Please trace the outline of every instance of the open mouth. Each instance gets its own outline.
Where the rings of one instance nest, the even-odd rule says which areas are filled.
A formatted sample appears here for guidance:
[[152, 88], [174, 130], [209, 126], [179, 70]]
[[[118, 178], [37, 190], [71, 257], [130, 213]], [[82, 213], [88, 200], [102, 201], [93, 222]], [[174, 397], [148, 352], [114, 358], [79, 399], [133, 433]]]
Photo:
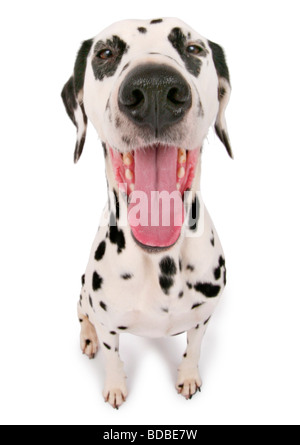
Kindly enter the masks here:
[[199, 154], [199, 149], [187, 150], [173, 146], [160, 144], [155, 144], [140, 148], [130, 152], [120, 153], [110, 147], [110, 153], [115, 177], [121, 191], [126, 192], [129, 198], [128, 215], [128, 220], [134, 237], [140, 245], [153, 248], [166, 248], [171, 246], [178, 240], [185, 217], [183, 201], [184, 192], [190, 189], [193, 181]]

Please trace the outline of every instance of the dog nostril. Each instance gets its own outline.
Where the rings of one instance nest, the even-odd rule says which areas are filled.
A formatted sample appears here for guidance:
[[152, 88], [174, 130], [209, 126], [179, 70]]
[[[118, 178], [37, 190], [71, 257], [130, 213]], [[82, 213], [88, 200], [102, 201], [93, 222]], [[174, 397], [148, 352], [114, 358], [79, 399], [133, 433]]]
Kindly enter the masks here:
[[186, 103], [189, 99], [189, 92], [182, 89], [180, 89], [177, 87], [172, 87], [169, 91], [167, 95], [167, 98], [172, 104], [177, 105], [182, 105]]
[[141, 90], [137, 89], [136, 89], [132, 91], [132, 100], [130, 105], [128, 106], [134, 107], [138, 106], [140, 104], [144, 101], [144, 95]]
[[121, 95], [120, 96], [120, 101], [125, 107], [130, 108], [134, 108], [141, 104], [144, 100], [144, 95], [142, 91], [138, 89], [134, 89], [134, 90], [127, 91], [123, 91]]

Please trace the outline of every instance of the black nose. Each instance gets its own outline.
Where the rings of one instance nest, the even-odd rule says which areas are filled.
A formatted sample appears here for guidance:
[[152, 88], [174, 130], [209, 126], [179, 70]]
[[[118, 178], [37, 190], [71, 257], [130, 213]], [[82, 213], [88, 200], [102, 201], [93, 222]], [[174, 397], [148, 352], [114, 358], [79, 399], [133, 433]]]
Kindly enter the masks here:
[[149, 127], [155, 132], [156, 138], [162, 130], [180, 121], [191, 106], [192, 104], [191, 91], [189, 86], [185, 79], [174, 68], [164, 65], [146, 64], [148, 65], [139, 66], [132, 70], [126, 77], [120, 86], [118, 100], [119, 107], [122, 112], [136, 124]]

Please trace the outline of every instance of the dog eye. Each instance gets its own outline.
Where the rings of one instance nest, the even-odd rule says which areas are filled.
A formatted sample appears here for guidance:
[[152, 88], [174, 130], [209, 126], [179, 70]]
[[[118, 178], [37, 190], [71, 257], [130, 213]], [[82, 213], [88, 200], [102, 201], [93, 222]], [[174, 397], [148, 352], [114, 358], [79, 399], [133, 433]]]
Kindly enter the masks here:
[[97, 53], [97, 57], [101, 59], [106, 60], [113, 57], [113, 53], [109, 48], [108, 50], [107, 48], [102, 50]]
[[186, 51], [191, 54], [196, 55], [197, 55], [203, 52], [203, 48], [197, 45], [192, 45], [194, 44], [187, 46]]

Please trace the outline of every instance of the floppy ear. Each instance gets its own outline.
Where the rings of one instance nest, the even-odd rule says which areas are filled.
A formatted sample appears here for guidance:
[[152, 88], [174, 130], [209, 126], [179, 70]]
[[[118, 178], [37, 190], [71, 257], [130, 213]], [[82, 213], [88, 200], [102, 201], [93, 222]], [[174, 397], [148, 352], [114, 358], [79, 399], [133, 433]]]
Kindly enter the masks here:
[[230, 79], [228, 67], [226, 61], [224, 52], [222, 48], [217, 44], [209, 41], [209, 45], [211, 49], [214, 63], [217, 73], [219, 81], [218, 90], [219, 108], [215, 124], [215, 129], [218, 136], [221, 141], [225, 146], [228, 153], [231, 158], [233, 158], [233, 154], [231, 148], [227, 128], [225, 117], [225, 111], [230, 98], [231, 90]]
[[83, 100], [83, 89], [86, 66], [87, 58], [91, 47], [93, 43], [93, 39], [91, 39], [83, 42], [79, 50], [75, 63], [73, 74], [65, 85], [62, 91], [61, 96], [68, 115], [76, 127], [77, 129], [77, 140], [74, 155], [74, 162], [77, 162], [82, 152], [86, 136], [87, 122], [87, 117], [84, 109]]

